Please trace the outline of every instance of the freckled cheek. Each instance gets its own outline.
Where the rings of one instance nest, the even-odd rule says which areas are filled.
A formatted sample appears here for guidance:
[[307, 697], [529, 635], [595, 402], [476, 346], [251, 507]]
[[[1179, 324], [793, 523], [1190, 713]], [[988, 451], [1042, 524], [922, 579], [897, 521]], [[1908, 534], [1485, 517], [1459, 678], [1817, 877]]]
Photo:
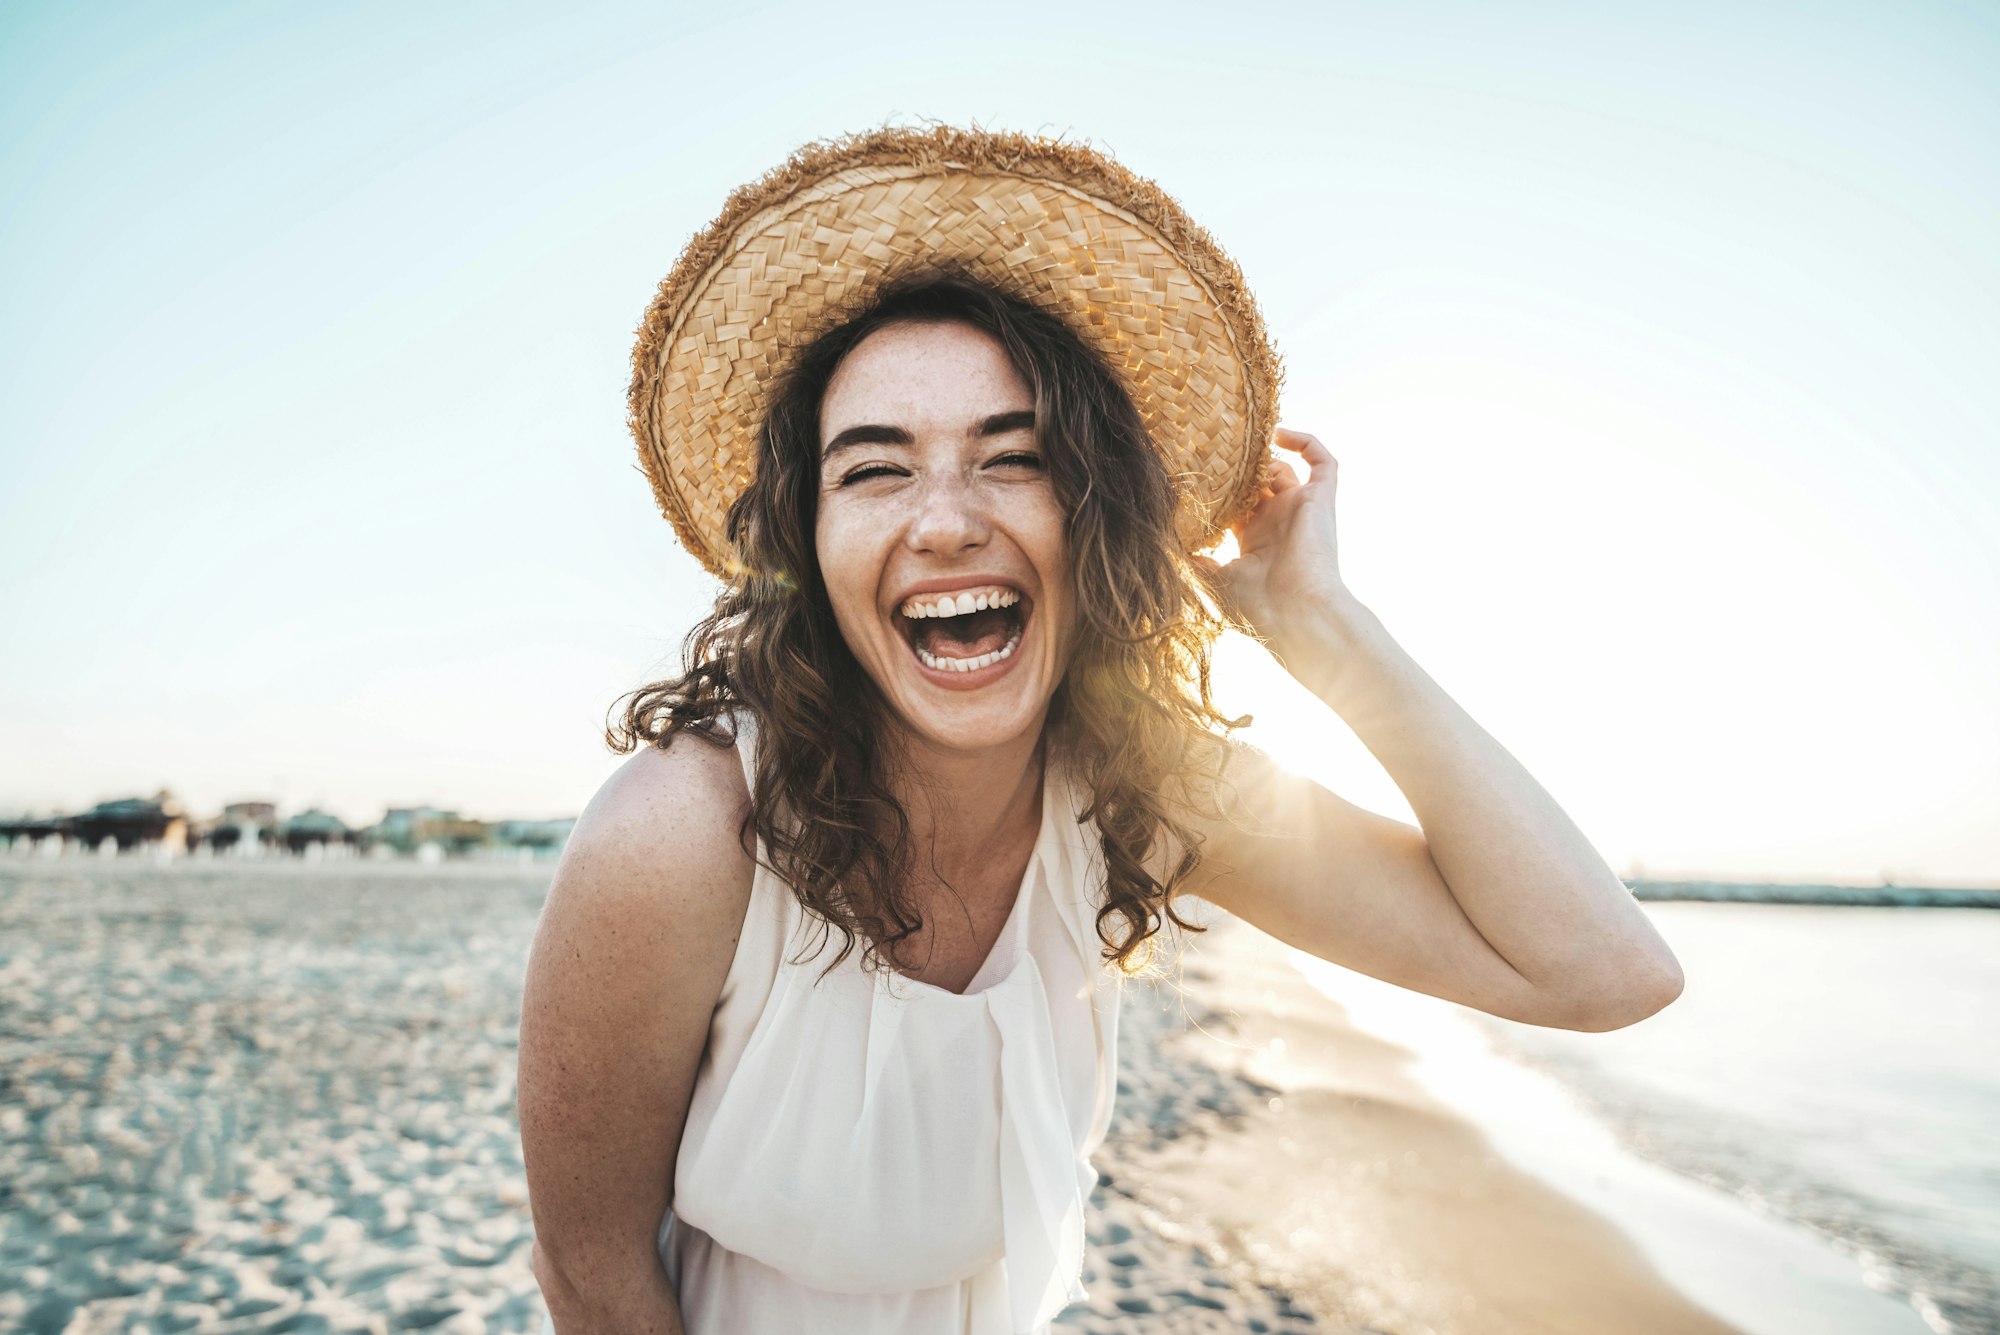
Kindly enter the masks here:
[[878, 625], [875, 600], [885, 560], [878, 541], [871, 538], [869, 525], [855, 523], [850, 516], [822, 514], [816, 529], [816, 548], [822, 576], [837, 624], [856, 656], [866, 657]]
[[1044, 584], [1044, 610], [1048, 615], [1044, 648], [1059, 669], [1065, 667], [1074, 650], [1077, 633], [1077, 602], [1073, 585], [1073, 572], [1062, 513], [1052, 498], [1030, 540], [1040, 554], [1037, 561]]

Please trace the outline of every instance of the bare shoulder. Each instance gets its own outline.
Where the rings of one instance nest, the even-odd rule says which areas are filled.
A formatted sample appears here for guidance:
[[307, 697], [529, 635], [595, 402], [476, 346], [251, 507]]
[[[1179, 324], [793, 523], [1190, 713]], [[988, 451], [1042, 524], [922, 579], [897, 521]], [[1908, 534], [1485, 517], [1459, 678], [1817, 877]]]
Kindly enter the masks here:
[[616, 769], [580, 816], [555, 874], [530, 953], [523, 991], [517, 1086], [523, 1150], [537, 1235], [536, 1273], [552, 1305], [581, 1303], [576, 1294], [662, 1284], [649, 1247], [671, 1196], [673, 1169], [700, 1060], [740, 933], [754, 872], [754, 860], [739, 836], [749, 800], [735, 749], [683, 734], [667, 748], [642, 750]]
[[736, 846], [735, 829], [747, 809], [749, 797], [735, 745], [718, 743], [691, 733], [682, 733], [667, 746], [645, 746], [635, 752], [609, 776], [580, 816], [575, 834], [591, 844], [623, 843], [669, 829], [683, 835], [712, 830], [722, 821], [730, 825], [728, 844]]
[[634, 1014], [654, 1015], [669, 1002], [679, 1022], [704, 1030], [734, 955], [754, 874], [754, 858], [740, 835], [749, 800], [735, 748], [682, 733], [668, 747], [640, 750], [613, 772], [580, 815], [555, 871], [530, 958], [523, 1014], [539, 1020], [553, 1010], [569, 1025], [626, 1025]]
[[732, 922], [740, 918], [753, 874], [753, 856], [740, 835], [750, 801], [735, 748], [683, 733], [668, 748], [646, 747], [630, 757], [604, 783], [579, 818], [559, 864], [550, 897], [606, 899], [622, 911], [666, 910], [691, 928], [714, 914]]

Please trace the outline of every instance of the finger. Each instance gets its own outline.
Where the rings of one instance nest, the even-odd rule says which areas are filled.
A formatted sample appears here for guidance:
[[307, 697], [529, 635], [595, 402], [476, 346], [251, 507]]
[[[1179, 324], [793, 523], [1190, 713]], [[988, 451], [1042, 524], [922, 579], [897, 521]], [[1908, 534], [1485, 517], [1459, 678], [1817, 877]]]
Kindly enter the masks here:
[[1272, 459], [1263, 485], [1271, 495], [1281, 494], [1302, 485], [1297, 473], [1289, 463], [1282, 459]]
[[1299, 452], [1308, 465], [1310, 481], [1333, 483], [1337, 472], [1337, 461], [1330, 451], [1317, 437], [1305, 432], [1279, 427], [1276, 432], [1276, 442], [1283, 447]]

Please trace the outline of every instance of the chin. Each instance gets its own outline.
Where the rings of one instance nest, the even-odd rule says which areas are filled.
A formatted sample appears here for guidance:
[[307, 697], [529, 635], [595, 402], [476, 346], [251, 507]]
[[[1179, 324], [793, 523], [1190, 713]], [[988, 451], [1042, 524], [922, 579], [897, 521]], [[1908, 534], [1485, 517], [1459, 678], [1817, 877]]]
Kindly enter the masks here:
[[1030, 701], [988, 700], [945, 702], [911, 698], [907, 690], [887, 694], [892, 712], [908, 731], [937, 749], [969, 752], [990, 751], [1039, 734], [1048, 710], [1049, 696]]

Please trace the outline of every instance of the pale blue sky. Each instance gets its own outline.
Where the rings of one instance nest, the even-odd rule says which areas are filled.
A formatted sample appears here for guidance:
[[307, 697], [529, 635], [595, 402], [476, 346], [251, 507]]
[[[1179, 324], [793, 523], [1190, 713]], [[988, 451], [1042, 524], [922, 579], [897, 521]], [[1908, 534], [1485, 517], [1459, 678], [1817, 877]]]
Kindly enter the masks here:
[[[1281, 420], [1326, 438], [1341, 459], [1342, 570], [1419, 661], [1546, 784], [1621, 871], [2000, 881], [2000, 248], [2000, 13], [1987, 4], [1746, 3], [868, 6], [8, 6], [0, 10], [0, 369], [0, 808], [71, 806], [170, 784], [198, 810], [257, 795], [373, 820], [384, 805], [434, 801], [488, 817], [574, 813], [614, 764], [597, 732], [614, 697], [667, 667], [711, 588], [653, 509], [622, 422], [631, 332], [656, 283], [730, 190], [809, 138], [915, 116], [1088, 137], [1173, 191], [1244, 265], [1289, 368]], [[1408, 818], [1394, 787], [1340, 725], [1232, 645], [1228, 681], [1275, 751], [1365, 804]]]

